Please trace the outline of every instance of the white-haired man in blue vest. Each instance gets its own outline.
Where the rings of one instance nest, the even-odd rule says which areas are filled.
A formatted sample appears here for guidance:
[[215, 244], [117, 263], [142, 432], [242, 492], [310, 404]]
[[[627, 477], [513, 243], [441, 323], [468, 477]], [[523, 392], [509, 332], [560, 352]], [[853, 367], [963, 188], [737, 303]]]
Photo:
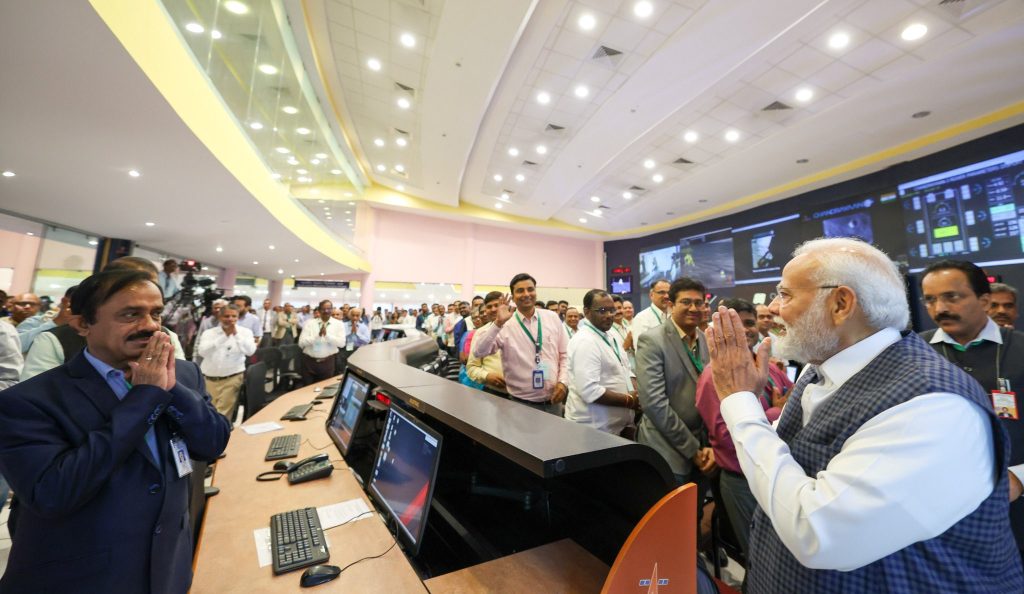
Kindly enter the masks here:
[[[945, 360], [907, 327], [909, 314], [904, 281], [895, 264], [882, 252], [856, 239], [816, 239], [800, 246], [785, 269], [770, 310], [786, 333], [763, 341], [754, 364], [737, 313], [721, 308], [714, 316], [714, 327], [707, 332], [715, 386], [722, 401], [720, 409], [733, 439], [743, 472], [759, 505], [752, 524], [747, 594], [850, 592], [1024, 592], [1024, 574], [1008, 522], [1008, 442], [983, 388], [965, 373]], [[776, 357], [808, 362], [775, 426], [769, 424], [754, 393], [763, 388], [772, 351]]]

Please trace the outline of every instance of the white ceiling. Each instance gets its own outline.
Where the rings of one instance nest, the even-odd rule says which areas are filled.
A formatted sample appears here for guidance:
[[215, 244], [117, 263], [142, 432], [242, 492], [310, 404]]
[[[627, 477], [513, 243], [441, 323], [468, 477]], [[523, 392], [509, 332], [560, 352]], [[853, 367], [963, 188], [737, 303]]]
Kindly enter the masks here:
[[[634, 13], [635, 0], [548, 0], [533, 3], [424, 0], [307, 0], [310, 14], [326, 13], [330, 52], [320, 57], [336, 66], [329, 74], [348, 107], [356, 144], [375, 181], [441, 203], [465, 202], [541, 220], [553, 219], [601, 231], [631, 230], [696, 213], [839, 166], [986, 114], [1024, 99], [1024, 77], [1006, 74], [1024, 72], [1024, 3], [1020, 0], [816, 0], [762, 1], [650, 0], [654, 12], [643, 19]], [[761, 199], [774, 200], [865, 173], [1024, 121], [1017, 117], [966, 132], [933, 145]], [[472, 151], [448, 150], [436, 121], [450, 121], [453, 110], [473, 132]], [[455, 83], [442, 77], [455, 58], [486, 60], [490, 68]], [[410, 111], [395, 108], [396, 82], [416, 87], [418, 100]], [[929, 32], [917, 41], [902, 40], [901, 31], [911, 23], [925, 23]], [[398, 43], [399, 34], [410, 30], [423, 42], [410, 51]], [[838, 31], [850, 36], [846, 48], [831, 49], [828, 39]], [[395, 127], [412, 132], [406, 148], [394, 146]], [[602, 45], [623, 52], [615, 57], [594, 57]], [[383, 68], [374, 73], [365, 66], [369, 56], [382, 60]], [[797, 101], [795, 91], [807, 87], [814, 93], [810, 101]], [[777, 100], [792, 109], [762, 111]], [[687, 130], [699, 133], [696, 143], [683, 140]], [[729, 129], [739, 133], [736, 143], [723, 139]], [[594, 26], [584, 31], [579, 20], [586, 15]], [[398, 161], [406, 166], [402, 176], [391, 169]], [[911, 119], [918, 111], [931, 111], [929, 118]], [[588, 88], [585, 98], [574, 94], [580, 84]], [[487, 100], [482, 120], [477, 118], [484, 96]], [[491, 14], [500, 6], [511, 14]]]
[[[0, 179], [0, 210], [85, 231], [89, 234], [131, 239], [157, 251], [187, 257], [271, 279], [352, 272], [308, 246], [272, 217], [195, 137], [158, 92], [87, 2], [2, 2], [0, 10], [0, 169], [14, 171], [16, 177]], [[142, 174], [136, 179], [127, 174], [133, 168]]]

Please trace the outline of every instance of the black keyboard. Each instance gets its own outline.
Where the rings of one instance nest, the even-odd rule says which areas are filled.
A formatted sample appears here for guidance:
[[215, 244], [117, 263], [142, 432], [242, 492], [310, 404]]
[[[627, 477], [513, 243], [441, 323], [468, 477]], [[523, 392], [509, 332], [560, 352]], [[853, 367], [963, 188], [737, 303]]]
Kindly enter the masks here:
[[330, 557], [323, 531], [315, 508], [309, 507], [272, 515], [270, 521], [272, 554], [273, 558], [273, 573], [277, 575], [301, 568], [326, 562]]
[[300, 446], [300, 434], [292, 434], [288, 435], [278, 436], [273, 438], [268, 448], [265, 458], [266, 461], [297, 457]]
[[314, 405], [311, 403], [305, 403], [307, 404], [298, 405], [291, 408], [281, 417], [281, 420], [291, 420], [289, 421], [305, 420], [307, 414], [313, 409]]

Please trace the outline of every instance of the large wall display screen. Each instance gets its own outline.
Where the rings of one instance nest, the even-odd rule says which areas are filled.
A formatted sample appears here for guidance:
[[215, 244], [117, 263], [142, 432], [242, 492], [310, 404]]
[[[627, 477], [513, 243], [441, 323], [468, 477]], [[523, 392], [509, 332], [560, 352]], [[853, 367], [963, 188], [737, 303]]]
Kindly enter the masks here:
[[733, 248], [733, 240], [730, 228], [681, 239], [679, 249], [682, 275], [702, 281], [708, 289], [730, 287], [735, 285], [735, 266]]
[[1024, 150], [1014, 153], [898, 185], [898, 193], [902, 201], [911, 270], [926, 267], [930, 261], [940, 258], [965, 258], [981, 265], [1010, 264], [1024, 262], [1024, 235], [1021, 228], [1024, 224]]
[[781, 278], [781, 270], [791, 257], [792, 252], [802, 239], [799, 213], [787, 216], [732, 229], [733, 248], [735, 256], [735, 270], [736, 284], [747, 284], [774, 278]]
[[671, 282], [680, 275], [680, 256], [678, 244], [639, 253], [639, 275], [640, 283], [638, 289], [641, 300], [641, 309], [650, 305], [648, 296], [650, 282], [663, 277]]
[[906, 247], [900, 202], [894, 190], [851, 198], [811, 207], [802, 215], [804, 239], [850, 237], [857, 238], [875, 245], [884, 251], [896, 262], [906, 264]]

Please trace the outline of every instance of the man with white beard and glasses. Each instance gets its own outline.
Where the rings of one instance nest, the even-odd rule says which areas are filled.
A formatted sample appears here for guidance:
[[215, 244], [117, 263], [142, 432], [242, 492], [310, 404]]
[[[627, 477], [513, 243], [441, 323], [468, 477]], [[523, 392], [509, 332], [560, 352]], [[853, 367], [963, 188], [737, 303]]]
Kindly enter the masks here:
[[[1024, 592], [1024, 575], [1008, 521], [1007, 441], [987, 395], [977, 382], [941, 357], [916, 334], [904, 331], [910, 318], [904, 282], [895, 264], [880, 250], [853, 238], [816, 239], [799, 247], [785, 269], [770, 311], [788, 333], [762, 341], [754, 361], [738, 313], [720, 306], [707, 333], [715, 388], [746, 479], [759, 505], [751, 525], [748, 594], [850, 592]], [[808, 362], [775, 426], [769, 424], [755, 394], [765, 387], [773, 341], [776, 356]]]

